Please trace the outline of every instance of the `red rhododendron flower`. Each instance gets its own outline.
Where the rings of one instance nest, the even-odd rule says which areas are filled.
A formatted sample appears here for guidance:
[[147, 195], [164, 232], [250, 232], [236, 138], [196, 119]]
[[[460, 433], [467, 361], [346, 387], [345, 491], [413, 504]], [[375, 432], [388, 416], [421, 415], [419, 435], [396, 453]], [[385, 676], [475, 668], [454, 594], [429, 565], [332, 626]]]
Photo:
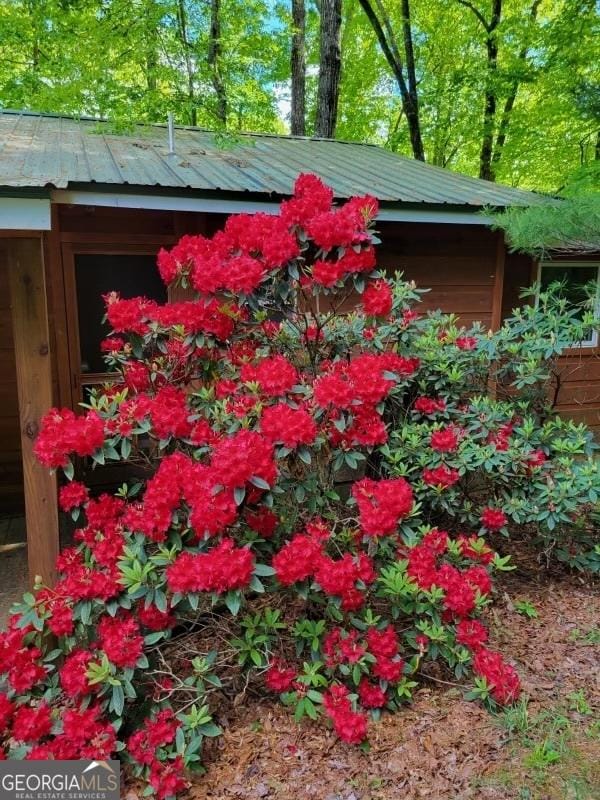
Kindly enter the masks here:
[[263, 538], [271, 538], [274, 534], [279, 522], [279, 517], [268, 508], [263, 506], [253, 510], [245, 509], [245, 519], [249, 527], [256, 532]]
[[489, 650], [482, 646], [473, 656], [473, 668], [474, 672], [484, 678], [490, 688], [491, 695], [495, 701], [503, 705], [517, 701], [521, 690], [519, 677], [513, 667], [507, 664], [500, 654]]
[[456, 450], [458, 445], [458, 439], [456, 431], [453, 427], [448, 427], [435, 431], [431, 435], [430, 440], [431, 448], [439, 452], [452, 452]]
[[458, 622], [456, 626], [456, 641], [466, 646], [475, 652], [484, 645], [488, 638], [488, 633], [486, 628], [479, 620], [469, 619], [463, 619]]
[[69, 455], [73, 453], [83, 457], [91, 455], [104, 444], [104, 426], [102, 421], [95, 411], [91, 411], [82, 416], [78, 416], [69, 409], [51, 409], [42, 420], [41, 429], [35, 443], [34, 450], [37, 458], [44, 465], [50, 468], [64, 467], [68, 462]]
[[455, 343], [458, 348], [462, 350], [468, 351], [476, 349], [477, 344], [477, 340], [475, 337], [467, 336], [461, 336], [456, 339]]
[[175, 625], [176, 621], [170, 612], [160, 610], [156, 605], [152, 604], [148, 606], [141, 604], [137, 610], [137, 616], [140, 623], [145, 627], [153, 631], [162, 631], [167, 630]]
[[282, 662], [277, 659], [272, 659], [265, 673], [265, 683], [270, 690], [277, 693], [282, 693], [290, 690], [298, 672], [295, 669], [288, 667]]
[[124, 615], [113, 617], [106, 615], [99, 620], [98, 629], [100, 645], [111, 662], [119, 667], [135, 667], [143, 651], [143, 641], [138, 624], [133, 617]]
[[270, 486], [274, 483], [277, 473], [272, 444], [258, 433], [246, 430], [242, 430], [224, 439], [215, 446], [211, 462], [211, 470], [214, 483], [233, 489], [237, 487], [242, 487], [253, 478], [259, 478]]
[[371, 536], [383, 536], [395, 533], [399, 522], [411, 512], [413, 505], [413, 494], [410, 485], [402, 478], [377, 481], [368, 478], [364, 478], [353, 485], [352, 494], [356, 501], [359, 509], [359, 524], [364, 533]]
[[440, 465], [439, 467], [432, 469], [425, 469], [423, 472], [423, 480], [427, 485], [444, 488], [452, 487], [460, 478], [458, 470], [450, 468], [445, 465]]
[[52, 725], [51, 708], [43, 701], [39, 706], [35, 707], [31, 706], [21, 706], [15, 711], [12, 730], [14, 738], [23, 742], [36, 742], [51, 733]]
[[385, 317], [391, 312], [393, 302], [392, 291], [386, 280], [378, 279], [367, 286], [362, 296], [362, 302], [364, 313], [371, 316], [378, 316]]
[[262, 359], [258, 364], [244, 364], [241, 370], [240, 377], [243, 382], [254, 382], [258, 383], [261, 393], [270, 397], [282, 396], [291, 390], [299, 381], [298, 371], [284, 356], [276, 355], [271, 357]]
[[367, 679], [363, 677], [358, 687], [358, 693], [361, 704], [366, 708], [380, 708], [386, 705], [387, 700], [385, 692], [377, 685], [370, 683]]
[[369, 628], [367, 634], [367, 641], [369, 652], [378, 658], [392, 658], [398, 654], [399, 648], [399, 641], [396, 632], [392, 626], [389, 625], [381, 631], [375, 628]]
[[313, 574], [317, 564], [317, 559], [321, 552], [321, 544], [312, 537], [302, 534], [297, 534], [285, 544], [273, 558], [272, 565], [276, 572], [277, 578], [283, 585], [288, 586], [296, 582], [304, 580]]
[[433, 398], [422, 396], [416, 399], [412, 409], [424, 415], [432, 415], [438, 412], [443, 412], [446, 408], [446, 403], [444, 399], [440, 398]]
[[284, 403], [279, 404], [265, 408], [262, 414], [260, 424], [261, 433], [269, 440], [274, 443], [282, 443], [286, 448], [294, 449], [300, 445], [309, 445], [314, 442], [317, 432], [316, 424], [308, 412], [303, 408], [293, 408]]
[[336, 733], [342, 741], [352, 744], [358, 744], [366, 739], [368, 723], [366, 716], [352, 710], [352, 706], [348, 696], [348, 688], [334, 683], [323, 696], [323, 707], [332, 721]]
[[500, 509], [488, 507], [483, 510], [481, 517], [481, 523], [484, 528], [491, 531], [497, 531], [504, 527], [507, 524], [508, 520], [504, 512]]
[[177, 756], [176, 758], [165, 762], [164, 759], [158, 759], [152, 762], [149, 775], [149, 782], [153, 789], [158, 800], [162, 800], [175, 796], [186, 788], [188, 784], [184, 777], [184, 772], [185, 768], [182, 756]]
[[236, 548], [232, 539], [225, 538], [212, 550], [194, 555], [185, 551], [178, 556], [174, 563], [167, 568], [167, 582], [171, 591], [183, 593], [194, 592], [209, 592], [224, 593], [231, 590], [246, 588], [250, 583], [254, 568], [254, 556], [248, 548]]
[[59, 676], [60, 684], [63, 690], [68, 697], [73, 698], [91, 693], [96, 687], [89, 683], [86, 673], [90, 663], [94, 658], [93, 654], [86, 650], [75, 650], [66, 658], [59, 670]]
[[59, 494], [59, 504], [62, 510], [67, 512], [74, 508], [82, 505], [88, 500], [89, 492], [85, 485], [77, 481], [73, 481], [61, 488]]

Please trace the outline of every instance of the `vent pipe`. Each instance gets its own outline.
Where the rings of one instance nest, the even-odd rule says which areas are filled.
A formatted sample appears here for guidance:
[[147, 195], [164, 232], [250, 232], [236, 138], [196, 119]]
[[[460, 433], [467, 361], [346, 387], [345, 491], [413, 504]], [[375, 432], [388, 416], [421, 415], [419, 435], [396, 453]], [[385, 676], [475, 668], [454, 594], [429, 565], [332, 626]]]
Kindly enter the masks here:
[[168, 111], [168, 155], [175, 155], [175, 133], [173, 113]]

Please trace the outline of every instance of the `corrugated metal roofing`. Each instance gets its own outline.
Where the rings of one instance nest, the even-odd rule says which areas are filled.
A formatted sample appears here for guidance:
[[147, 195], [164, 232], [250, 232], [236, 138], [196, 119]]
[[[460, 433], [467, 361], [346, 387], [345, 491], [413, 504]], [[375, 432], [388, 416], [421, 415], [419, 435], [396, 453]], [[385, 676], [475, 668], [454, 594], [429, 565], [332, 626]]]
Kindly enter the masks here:
[[97, 120], [7, 111], [0, 113], [0, 187], [66, 189], [74, 184], [107, 185], [134, 187], [162, 187], [179, 191], [192, 190], [275, 195], [289, 195], [298, 172], [314, 172], [333, 188], [338, 198], [370, 193], [387, 202], [478, 207], [487, 206], [529, 205], [541, 201], [543, 196], [455, 173], [395, 154], [376, 146], [332, 140], [262, 134], [241, 134], [223, 146], [213, 132], [196, 128], [176, 127], [175, 154], [169, 154], [166, 125], [138, 125], [132, 135], [112, 134], [108, 125]]

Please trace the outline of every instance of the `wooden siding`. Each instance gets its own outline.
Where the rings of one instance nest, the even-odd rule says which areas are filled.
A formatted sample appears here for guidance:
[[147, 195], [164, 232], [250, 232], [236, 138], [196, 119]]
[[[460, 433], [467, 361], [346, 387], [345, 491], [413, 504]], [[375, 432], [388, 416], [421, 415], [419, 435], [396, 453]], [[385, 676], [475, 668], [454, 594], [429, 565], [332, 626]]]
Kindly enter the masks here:
[[[531, 283], [531, 260], [523, 256], [508, 254], [498, 247], [499, 235], [481, 226], [383, 222], [378, 226], [382, 243], [378, 249], [378, 264], [390, 271], [399, 270], [421, 288], [430, 290], [423, 297], [422, 310], [439, 309], [458, 314], [460, 323], [467, 326], [479, 320], [488, 328], [518, 303], [518, 288]], [[72, 367], [78, 360], [77, 343], [74, 339], [72, 283], [72, 254], [81, 251], [154, 252], [161, 246], [169, 246], [186, 232], [210, 234], [224, 225], [225, 215], [60, 205], [52, 208], [52, 230], [44, 236], [48, 308], [53, 358], [53, 401], [59, 405], [76, 404], [79, 391]], [[10, 321], [7, 276], [0, 265], [0, 366], [3, 378], [0, 388], [0, 475], [2, 482], [0, 493], [0, 511], [10, 505], [18, 507], [22, 502], [19, 489], [22, 480], [14, 351]], [[559, 395], [560, 408], [600, 427], [600, 366], [592, 373], [585, 372], [590, 361], [598, 358], [597, 354], [586, 353], [580, 362], [571, 357], [565, 362], [564, 382]], [[501, 290], [502, 312], [493, 316], [494, 301], [498, 304]]]
[[22, 470], [16, 369], [13, 333], [11, 318], [8, 271], [5, 259], [0, 259], [0, 373], [2, 377], [0, 385], [0, 513], [21, 513], [23, 509], [23, 497], [22, 493], [23, 475]]
[[492, 301], [496, 268], [496, 234], [483, 227], [473, 226], [396, 223], [381, 223], [379, 227], [382, 244], [379, 250], [378, 263], [389, 270], [401, 270], [406, 280], [414, 280], [419, 288], [430, 289], [424, 296], [420, 308], [425, 311], [439, 309], [445, 312], [458, 314], [462, 324], [468, 326], [477, 320], [490, 327], [492, 319]]

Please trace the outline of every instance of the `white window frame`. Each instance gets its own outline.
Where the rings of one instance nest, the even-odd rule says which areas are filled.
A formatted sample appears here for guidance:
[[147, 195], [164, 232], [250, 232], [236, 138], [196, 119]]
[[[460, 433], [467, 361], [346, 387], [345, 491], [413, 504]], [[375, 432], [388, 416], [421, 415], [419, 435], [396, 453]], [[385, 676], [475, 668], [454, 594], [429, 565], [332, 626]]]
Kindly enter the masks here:
[[[541, 290], [541, 283], [542, 271], [544, 267], [558, 267], [562, 266], [587, 268], [596, 267], [596, 279], [597, 287], [595, 304], [594, 309], [594, 318], [600, 321], [600, 261], [559, 261], [545, 260], [538, 262], [537, 276], [538, 294], [535, 301], [539, 301], [539, 294]], [[596, 348], [599, 344], [599, 335], [598, 330], [593, 330], [590, 339], [583, 340], [577, 343], [575, 347], [588, 348]]]

